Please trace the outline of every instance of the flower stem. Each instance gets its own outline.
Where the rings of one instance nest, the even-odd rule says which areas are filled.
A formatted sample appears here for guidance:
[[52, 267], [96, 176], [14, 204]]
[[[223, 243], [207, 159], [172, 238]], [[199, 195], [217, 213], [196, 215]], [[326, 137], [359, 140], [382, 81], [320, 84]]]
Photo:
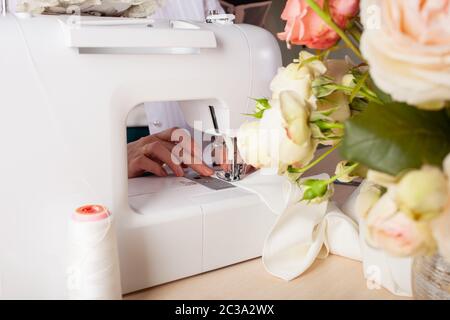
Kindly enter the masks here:
[[338, 34], [347, 45], [355, 54], [359, 58], [363, 61], [365, 61], [361, 53], [358, 48], [357, 48], [346, 34], [333, 20], [330, 15], [325, 12], [316, 2], [315, 0], [306, 0], [307, 3], [324, 22]]
[[329, 122], [321, 120], [318, 120], [314, 122], [320, 129], [324, 130], [335, 129], [344, 129], [344, 125], [342, 123], [336, 122]]
[[[364, 90], [362, 90], [358, 92], [360, 94], [369, 101], [372, 102], [374, 102], [378, 104], [383, 104], [383, 102], [377, 97], [370, 94]], [[340, 90], [350, 94], [353, 92], [354, 88], [341, 85], [337, 85], [333, 84], [334, 87], [338, 90]]]
[[323, 154], [314, 161], [305, 167], [297, 169], [298, 168], [295, 168], [289, 167], [288, 170], [290, 173], [303, 173], [312, 168], [323, 160], [335, 150], [339, 147], [340, 143], [338, 143]]
[[361, 90], [361, 89], [364, 85], [367, 79], [368, 79], [369, 74], [368, 72], [364, 74], [358, 82], [355, 87], [349, 98], [350, 102], [354, 101], [353, 100], [356, 96]]
[[355, 22], [354, 21], [348, 29], [348, 32], [357, 43], [359, 44], [361, 40], [361, 36], [362, 36], [361, 32], [358, 28]]

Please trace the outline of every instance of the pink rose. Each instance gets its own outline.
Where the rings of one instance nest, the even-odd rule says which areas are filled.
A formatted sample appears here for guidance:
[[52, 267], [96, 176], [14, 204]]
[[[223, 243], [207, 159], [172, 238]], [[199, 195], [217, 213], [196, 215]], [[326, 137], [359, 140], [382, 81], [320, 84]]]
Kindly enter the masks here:
[[349, 20], [353, 18], [358, 14], [359, 10], [359, 0], [331, 0], [329, 3], [330, 11], [334, 21], [336, 22], [336, 24], [342, 28], [345, 28]]
[[444, 101], [450, 100], [450, 0], [398, 0], [394, 1], [382, 0], [361, 0], [361, 18], [365, 28], [361, 41], [361, 51], [369, 63], [371, 76], [379, 88], [388, 93], [396, 100], [406, 102], [424, 109], [442, 109], [445, 105]]
[[384, 250], [392, 255], [404, 257], [430, 253], [435, 249], [435, 243], [429, 225], [424, 221], [417, 221], [399, 209], [394, 199], [393, 195], [388, 192], [375, 204], [369, 212], [367, 219], [367, 241], [374, 247]]
[[[304, 45], [312, 49], [327, 49], [333, 46], [340, 39], [339, 35], [326, 24], [309, 6], [305, 0], [288, 0], [285, 8], [282, 14], [281, 18], [287, 22], [284, 32], [278, 35], [281, 40], [285, 40], [289, 44], [291, 43], [299, 45]], [[339, 27], [344, 28], [350, 19], [356, 16], [359, 10], [359, 0], [330, 0], [329, 5], [332, 18]], [[315, 0], [322, 8], [324, 0]]]

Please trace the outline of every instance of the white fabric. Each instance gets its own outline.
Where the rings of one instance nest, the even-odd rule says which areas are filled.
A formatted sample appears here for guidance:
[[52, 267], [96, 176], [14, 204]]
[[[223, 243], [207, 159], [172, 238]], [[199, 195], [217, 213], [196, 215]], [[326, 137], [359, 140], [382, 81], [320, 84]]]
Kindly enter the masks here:
[[[355, 190], [343, 207], [344, 215], [332, 202], [315, 205], [308, 205], [298, 202], [301, 197], [301, 190], [284, 177], [273, 175], [265, 175], [263, 169], [234, 184], [258, 195], [267, 206], [279, 217], [266, 240], [263, 252], [263, 262], [269, 273], [286, 280], [292, 280], [307, 270], [317, 258], [321, 258], [330, 253], [356, 260], [362, 260], [364, 273], [369, 288], [374, 289], [382, 286], [394, 294], [402, 296], [412, 296], [411, 277], [412, 259], [392, 257], [381, 251], [368, 246], [365, 240], [365, 227], [356, 211], [355, 202], [361, 188]], [[327, 175], [322, 175], [314, 178], [325, 179]], [[357, 225], [354, 221], [360, 222], [359, 231]]]
[[356, 200], [362, 187], [358, 187], [352, 194], [344, 205], [343, 210], [350, 216], [356, 217], [359, 221], [360, 228], [360, 242], [363, 259], [363, 263], [364, 275], [368, 281], [372, 283], [372, 286], [382, 286], [395, 295], [412, 297], [412, 292], [411, 278], [413, 258], [403, 258], [393, 257], [380, 250], [375, 249], [369, 246], [365, 240], [365, 232], [366, 228], [365, 224], [356, 211]]
[[340, 211], [334, 204], [325, 202], [318, 205], [308, 205], [303, 202], [299, 202], [286, 210], [279, 218], [266, 241], [263, 253], [263, 262], [267, 270], [272, 274], [285, 280], [292, 280], [304, 273], [313, 263], [316, 258], [324, 258], [330, 253], [355, 260], [361, 261], [361, 254], [360, 250], [357, 225]]
[[271, 173], [272, 174], [265, 174], [265, 170], [262, 169], [246, 177], [242, 180], [235, 183], [239, 187], [253, 193], [257, 194], [260, 198], [269, 208], [274, 214], [279, 215], [292, 203], [301, 198], [301, 194], [299, 192], [299, 188], [289, 181], [286, 177]]
[[[204, 21], [209, 10], [217, 10], [221, 13], [225, 13], [224, 12], [218, 0], [167, 0], [165, 5], [156, 11], [152, 18], [159, 19], [176, 19], [183, 20], [183, 19], [199, 21]], [[180, 108], [177, 102], [153, 102], [144, 104], [149, 125], [150, 134], [154, 134], [169, 128], [176, 127], [186, 128], [187, 126]]]
[[[330, 253], [356, 260], [361, 260], [358, 231], [357, 226], [353, 220], [346, 216], [332, 203], [327, 201], [320, 204], [307, 204], [299, 201], [301, 197], [301, 189], [294, 184], [288, 183], [286, 178], [273, 175], [265, 175], [259, 171], [234, 184], [258, 195], [279, 218], [270, 232], [266, 240], [263, 251], [263, 263], [269, 273], [286, 280], [291, 280], [297, 277], [307, 270], [318, 257], [325, 257]], [[321, 175], [313, 178], [326, 179], [328, 175]]]

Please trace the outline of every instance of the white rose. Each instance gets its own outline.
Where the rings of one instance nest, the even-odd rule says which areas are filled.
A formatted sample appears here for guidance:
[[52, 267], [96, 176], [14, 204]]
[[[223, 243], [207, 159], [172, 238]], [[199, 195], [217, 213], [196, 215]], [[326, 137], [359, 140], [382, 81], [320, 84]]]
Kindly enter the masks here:
[[403, 0], [390, 1], [382, 0], [361, 0], [361, 15], [365, 29], [361, 41], [361, 49], [370, 66], [370, 73], [376, 84], [396, 100], [405, 102], [426, 109], [439, 109], [445, 105], [441, 101], [450, 100], [450, 0], [442, 0], [438, 1], [430, 0], [419, 1]]
[[246, 163], [251, 165], [256, 168], [272, 167], [270, 152], [270, 146], [265, 139], [260, 129], [260, 121], [251, 121], [243, 124], [240, 128], [238, 134], [238, 138], [237, 142], [240, 155], [245, 162]]
[[[350, 118], [351, 114], [348, 97], [342, 92], [335, 92], [330, 95], [326, 97], [326, 99], [317, 101], [316, 103], [318, 111], [322, 111], [330, 109], [337, 109], [330, 116], [334, 121], [343, 122], [349, 118]], [[334, 80], [337, 84], [341, 83], [351, 67], [346, 60], [326, 60], [326, 69], [327, 67], [326, 75]]]
[[258, 168], [262, 168], [277, 167], [282, 173], [290, 165], [300, 167], [307, 165], [313, 159], [317, 144], [312, 138], [311, 131], [309, 124], [309, 119], [311, 111], [308, 104], [303, 101], [298, 95], [293, 92], [286, 91], [281, 93], [279, 101], [271, 101], [272, 108], [265, 111], [261, 121], [250, 122], [242, 125], [238, 133], [238, 146], [241, 156], [246, 163]]
[[[433, 253], [437, 246], [441, 255], [450, 261], [450, 154], [443, 162], [444, 173], [438, 168], [425, 165], [420, 170], [413, 170], [407, 173], [399, 179], [372, 171], [368, 172], [370, 179], [387, 187], [387, 192], [373, 205], [362, 204], [360, 210], [364, 214], [367, 207], [371, 207], [367, 216], [368, 234], [368, 242], [374, 246], [395, 255], [404, 256]], [[368, 191], [364, 195], [369, 199], [365, 202], [372, 203], [376, 200], [376, 190], [372, 190], [372, 195]]]
[[368, 170], [367, 176], [367, 180], [384, 187], [388, 187], [393, 186], [396, 184], [396, 177], [377, 171], [373, 170]]
[[319, 60], [314, 60], [303, 64], [300, 68], [300, 64], [306, 60], [314, 58], [315, 56], [303, 50], [300, 54], [298, 63], [292, 63], [285, 67], [280, 68], [276, 76], [272, 81], [270, 87], [273, 94], [272, 97], [275, 100], [279, 99], [280, 93], [284, 91], [292, 91], [297, 93], [301, 97], [315, 106], [315, 98], [312, 93], [312, 81], [316, 78], [326, 73], [327, 69], [323, 62]]
[[379, 186], [365, 179], [361, 185], [360, 190], [355, 202], [355, 207], [357, 214], [361, 217], [365, 218], [370, 210], [380, 198], [382, 192]]
[[447, 181], [444, 174], [439, 168], [429, 166], [425, 166], [419, 170], [412, 170], [402, 177], [398, 185], [397, 196], [397, 200], [400, 205], [405, 207], [419, 217], [424, 216], [429, 214], [434, 215], [441, 213], [447, 201], [448, 193]]

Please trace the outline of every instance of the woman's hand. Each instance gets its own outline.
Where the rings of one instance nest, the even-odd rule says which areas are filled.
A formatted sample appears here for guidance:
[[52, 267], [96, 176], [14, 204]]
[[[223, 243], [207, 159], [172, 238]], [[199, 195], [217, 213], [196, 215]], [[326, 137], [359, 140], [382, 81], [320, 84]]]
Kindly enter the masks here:
[[172, 128], [156, 134], [144, 137], [134, 142], [129, 143], [127, 147], [128, 155], [128, 177], [131, 178], [142, 176], [145, 172], [149, 172], [161, 177], [169, 176], [163, 165], [167, 165], [176, 176], [180, 177], [184, 175], [184, 171], [182, 165], [186, 165], [201, 175], [206, 176], [210, 176], [214, 174], [214, 170], [210, 168], [201, 160], [202, 150], [197, 147], [194, 141], [186, 130], [177, 128]]

